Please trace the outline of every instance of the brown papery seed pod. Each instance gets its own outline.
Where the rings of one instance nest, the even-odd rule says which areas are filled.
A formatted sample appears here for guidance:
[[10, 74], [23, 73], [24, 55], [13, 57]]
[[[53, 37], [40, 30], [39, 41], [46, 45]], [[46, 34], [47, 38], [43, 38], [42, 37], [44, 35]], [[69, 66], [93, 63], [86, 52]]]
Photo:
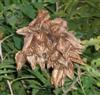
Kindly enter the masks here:
[[53, 69], [52, 71], [51, 82], [55, 87], [62, 86], [64, 85], [64, 81], [67, 75], [70, 79], [73, 79], [74, 73], [74, 63], [84, 64], [80, 56], [81, 52], [81, 51], [83, 48], [83, 47], [80, 42], [72, 33], [68, 32], [67, 22], [61, 18], [55, 18], [54, 20], [50, 19], [50, 16], [46, 10], [39, 10], [37, 17], [27, 26], [24, 27], [17, 30], [16, 33], [17, 33], [24, 36], [24, 44], [22, 50], [17, 52], [15, 58], [17, 65], [17, 70], [20, 70], [24, 64], [28, 61], [34, 71], [36, 64], [38, 64], [39, 65], [41, 69], [45, 69], [47, 66], [47, 69], [51, 68]]

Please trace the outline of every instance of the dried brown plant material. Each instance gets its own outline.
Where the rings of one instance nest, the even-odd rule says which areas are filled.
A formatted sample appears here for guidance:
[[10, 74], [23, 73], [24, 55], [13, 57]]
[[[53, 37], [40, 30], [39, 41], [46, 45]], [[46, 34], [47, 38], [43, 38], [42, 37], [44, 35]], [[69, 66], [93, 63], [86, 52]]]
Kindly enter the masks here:
[[22, 50], [17, 53], [15, 57], [17, 65], [17, 70], [20, 70], [27, 60], [33, 69], [35, 69], [36, 64], [40, 64], [38, 65], [42, 68], [40, 69], [50, 68], [54, 69], [52, 71], [51, 82], [55, 87], [62, 86], [63, 86], [66, 75], [67, 76], [71, 79], [73, 79], [74, 75], [74, 63], [84, 64], [79, 54], [81, 54], [81, 51], [83, 47], [80, 42], [72, 33], [68, 32], [67, 23], [66, 21], [60, 18], [53, 19], [55, 20], [50, 19], [50, 16], [46, 10], [39, 10], [37, 17], [27, 26], [19, 29], [16, 32], [19, 34], [24, 36], [24, 44]]
[[22, 51], [18, 51], [16, 55], [15, 60], [18, 62], [17, 66], [17, 70], [20, 70], [25, 63], [26, 61], [26, 57]]

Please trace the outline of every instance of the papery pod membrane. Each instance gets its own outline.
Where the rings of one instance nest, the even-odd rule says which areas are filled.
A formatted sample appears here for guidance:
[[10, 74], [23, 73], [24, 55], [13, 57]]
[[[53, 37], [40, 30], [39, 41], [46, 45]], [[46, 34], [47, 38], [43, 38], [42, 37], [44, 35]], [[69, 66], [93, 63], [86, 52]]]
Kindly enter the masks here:
[[73, 79], [74, 75], [74, 63], [84, 64], [79, 54], [81, 54], [81, 49], [82, 51], [83, 47], [80, 42], [72, 33], [68, 32], [67, 22], [61, 18], [55, 18], [54, 20], [50, 18], [50, 16], [46, 10], [39, 10], [37, 17], [28, 25], [24, 27], [17, 30], [16, 33], [17, 33], [24, 36], [24, 44], [22, 50], [17, 53], [15, 57], [17, 65], [17, 70], [20, 70], [24, 64], [28, 61], [34, 71], [36, 64], [38, 64], [39, 65], [41, 69], [43, 69], [48, 68], [46, 69], [52, 68], [51, 84], [55, 86], [55, 87], [62, 86], [64, 85], [64, 81], [67, 75], [70, 79]]

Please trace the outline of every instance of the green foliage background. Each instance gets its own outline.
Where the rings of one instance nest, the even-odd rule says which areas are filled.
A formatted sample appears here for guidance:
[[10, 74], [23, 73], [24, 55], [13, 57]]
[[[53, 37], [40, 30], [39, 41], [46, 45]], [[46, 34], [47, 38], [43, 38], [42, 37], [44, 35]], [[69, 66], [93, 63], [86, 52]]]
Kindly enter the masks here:
[[[9, 37], [1, 44], [3, 53], [3, 61], [0, 61], [0, 95], [10, 95], [9, 87], [8, 86], [6, 81], [8, 80], [11, 82], [11, 86], [13, 90], [14, 95], [66, 95], [66, 90], [68, 91], [67, 95], [100, 95], [100, 0], [0, 0], [0, 36], [2, 33], [4, 37], [5, 37], [12, 35]], [[75, 73], [74, 80], [69, 80], [71, 79], [66, 78], [65, 84], [63, 87], [55, 88], [50, 84], [50, 76], [47, 70], [41, 71], [39, 67], [37, 65], [37, 67], [33, 72], [29, 66], [25, 65], [21, 71], [17, 72], [16, 69], [16, 65], [14, 57], [16, 52], [21, 49], [21, 48], [23, 44], [23, 38], [15, 33], [18, 28], [25, 26], [36, 17], [37, 11], [39, 9], [43, 9], [41, 8], [47, 9], [49, 12], [52, 18], [59, 17], [65, 19], [68, 23], [69, 30], [73, 31], [77, 38], [81, 39], [83, 44], [85, 47], [83, 52], [82, 57], [85, 62], [86, 66], [80, 66], [81, 71], [83, 74], [80, 79], [79, 81], [76, 81], [78, 75], [77, 71], [78, 65], [75, 65]], [[74, 90], [68, 90], [74, 83]]]

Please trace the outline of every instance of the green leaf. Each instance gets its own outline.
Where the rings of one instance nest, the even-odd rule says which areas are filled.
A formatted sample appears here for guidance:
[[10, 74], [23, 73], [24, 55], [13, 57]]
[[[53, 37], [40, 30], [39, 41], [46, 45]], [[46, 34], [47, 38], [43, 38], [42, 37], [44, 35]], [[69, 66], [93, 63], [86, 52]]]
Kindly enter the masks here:
[[91, 66], [92, 65], [96, 67], [100, 67], [100, 58], [96, 59], [95, 59], [91, 62]]
[[27, 16], [32, 19], [35, 17], [35, 10], [32, 6], [31, 4], [24, 4], [20, 7], [22, 12]]
[[37, 95], [37, 92], [40, 90], [38, 89], [32, 89], [32, 95]]
[[0, 69], [8, 68], [9, 69], [14, 69], [17, 68], [13, 65], [7, 64], [0, 64]]
[[21, 46], [22, 42], [21, 44], [22, 40], [21, 38], [17, 36], [13, 36], [14, 43], [16, 48], [19, 49], [21, 49]]
[[7, 23], [9, 24], [14, 28], [17, 20], [16, 16], [12, 16], [8, 18], [7, 19]]
[[100, 77], [100, 75], [99, 70], [95, 69], [92, 67], [88, 65], [85, 65], [86, 70], [93, 76], [96, 77]]
[[16, 93], [18, 95], [27, 95], [25, 89], [23, 85], [20, 81], [16, 81], [18, 82], [15, 82], [12, 86], [14, 93]]
[[0, 13], [3, 9], [3, 5], [0, 1]]
[[53, 3], [51, 4], [56, 3], [57, 0], [44, 0], [44, 2], [49, 3]]
[[0, 75], [3, 74], [8, 74], [9, 73], [10, 74], [16, 72], [15, 70], [10, 70], [4, 71], [6, 70], [0, 70]]
[[3, 79], [12, 80], [13, 78], [8, 76], [2, 75], [0, 76], [1, 80], [3, 77]]
[[34, 2], [33, 5], [36, 9], [42, 9], [43, 7], [43, 2]]
[[28, 70], [28, 71], [41, 81], [43, 84], [48, 85], [49, 85], [49, 83], [47, 79], [40, 73], [38, 68], [37, 67], [34, 71]]

